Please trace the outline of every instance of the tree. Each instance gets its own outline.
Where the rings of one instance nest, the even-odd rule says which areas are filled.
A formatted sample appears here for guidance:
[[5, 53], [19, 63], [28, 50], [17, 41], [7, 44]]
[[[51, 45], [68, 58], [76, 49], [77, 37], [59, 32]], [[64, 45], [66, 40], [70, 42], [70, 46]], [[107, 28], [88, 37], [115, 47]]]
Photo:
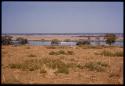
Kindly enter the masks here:
[[104, 38], [106, 41], [106, 43], [110, 45], [115, 42], [117, 38], [115, 34], [111, 33], [107, 33], [104, 37]]
[[27, 44], [28, 42], [28, 40], [24, 38], [20, 37], [19, 37], [15, 40], [18, 41], [19, 44]]
[[14, 37], [10, 36], [2, 36], [2, 44], [4, 45], [8, 45], [12, 44], [12, 38]]
[[53, 39], [51, 42], [51, 45], [59, 45], [60, 43], [61, 42], [57, 39]]
[[89, 40], [85, 40], [81, 39], [75, 44], [78, 45], [86, 45], [90, 44], [90, 41]]

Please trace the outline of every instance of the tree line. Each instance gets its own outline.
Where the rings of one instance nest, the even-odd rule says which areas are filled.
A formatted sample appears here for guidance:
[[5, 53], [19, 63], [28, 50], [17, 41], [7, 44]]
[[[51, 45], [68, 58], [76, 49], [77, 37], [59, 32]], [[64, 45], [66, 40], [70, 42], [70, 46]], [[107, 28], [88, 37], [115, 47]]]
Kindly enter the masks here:
[[[115, 34], [111, 33], [107, 33], [104, 37], [106, 44], [109, 44], [110, 45], [115, 42], [117, 38]], [[15, 44], [12, 42], [12, 38], [14, 37], [10, 36], [2, 36], [2, 45], [10, 45]], [[77, 41], [76, 45], [89, 45], [90, 43], [90, 38], [89, 36], [87, 40], [85, 40], [81, 39]], [[17, 39], [16, 37], [16, 42], [17, 40], [18, 44], [23, 44], [21, 45], [28, 44], [28, 40], [27, 39], [22, 37], [18, 37]], [[60, 43], [61, 42], [57, 39], [54, 39], [51, 41], [51, 45], [59, 45]], [[98, 36], [96, 39], [98, 42], [99, 45], [99, 40], [100, 40]], [[67, 41], [68, 41], [68, 40], [67, 39]]]

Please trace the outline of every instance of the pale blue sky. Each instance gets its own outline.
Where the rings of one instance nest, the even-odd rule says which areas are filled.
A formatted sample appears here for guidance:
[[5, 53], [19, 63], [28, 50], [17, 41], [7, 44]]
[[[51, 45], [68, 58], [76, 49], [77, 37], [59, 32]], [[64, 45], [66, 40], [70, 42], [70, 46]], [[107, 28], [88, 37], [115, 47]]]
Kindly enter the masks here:
[[77, 32], [84, 33], [96, 33], [100, 32], [103, 33], [112, 32], [123, 33], [123, 2], [33, 2], [9, 2], [6, 1], [2, 2], [2, 33], [79, 33]]

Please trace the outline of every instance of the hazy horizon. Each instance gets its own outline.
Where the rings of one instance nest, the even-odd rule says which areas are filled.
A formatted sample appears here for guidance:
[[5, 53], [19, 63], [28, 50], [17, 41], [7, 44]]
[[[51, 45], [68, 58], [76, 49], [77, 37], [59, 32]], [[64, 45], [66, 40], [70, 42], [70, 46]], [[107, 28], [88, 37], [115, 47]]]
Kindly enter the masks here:
[[13, 2], [6, 1], [2, 2], [2, 33], [123, 33], [123, 2], [18, 2], [14, 1], [14, 2]]

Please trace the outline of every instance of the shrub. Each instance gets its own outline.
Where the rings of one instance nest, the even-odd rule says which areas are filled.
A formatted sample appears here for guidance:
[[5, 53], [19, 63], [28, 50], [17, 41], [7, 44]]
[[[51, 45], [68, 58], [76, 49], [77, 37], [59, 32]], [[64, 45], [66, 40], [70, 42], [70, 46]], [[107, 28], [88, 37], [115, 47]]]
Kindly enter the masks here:
[[30, 54], [29, 57], [36, 57], [36, 55], [32, 54]]
[[47, 73], [47, 72], [43, 67], [41, 70], [40, 68], [40, 73]]
[[48, 55], [58, 55], [56, 52], [52, 51], [48, 53], [50, 54]]
[[49, 55], [57, 55], [64, 54], [66, 53], [62, 50], [55, 52], [53, 51], [49, 52]]
[[110, 45], [116, 41], [116, 35], [112, 33], [109, 34], [109, 33], [105, 35], [104, 38], [105, 40], [106, 38], [106, 43]]
[[20, 69], [24, 70], [33, 71], [40, 69], [40, 73], [46, 73], [47, 71], [43, 68], [43, 64], [44, 65], [49, 68], [53, 69], [57, 69], [56, 73], [63, 73], [68, 74], [69, 72], [69, 66], [62, 61], [58, 59], [52, 59], [44, 58], [42, 59], [35, 59], [27, 60], [20, 64], [19, 63], [15, 64], [9, 64], [9, 66], [8, 67], [16, 69]]
[[67, 51], [68, 56], [69, 55], [73, 55], [75, 53], [72, 51]]
[[77, 67], [81, 69], [82, 69], [84, 68], [85, 67], [80, 64], [78, 64]]
[[66, 54], [65, 51], [61, 50], [60, 50], [56, 53], [61, 54]]
[[66, 55], [73, 55], [75, 53], [72, 51], [67, 51], [67, 54], [64, 50], [60, 50], [56, 52], [53, 51], [49, 52], [49, 55], [59, 55], [61, 54]]
[[12, 68], [20, 69], [21, 68], [21, 64], [9, 64], [9, 67]]
[[12, 36], [2, 36], [2, 44], [4, 45], [8, 45], [12, 44]]
[[27, 45], [26, 49], [30, 49], [29, 45], [28, 47]]
[[86, 40], [79, 39], [81, 40], [77, 41], [76, 45], [89, 45], [90, 43], [90, 41]]
[[109, 66], [107, 65], [109, 64], [98, 62], [89, 62], [87, 63], [83, 66], [87, 68], [91, 71], [95, 71], [100, 72], [105, 71], [105, 67]]
[[49, 60], [50, 59], [43, 59], [46, 61], [44, 61], [47, 67], [54, 69], [56, 69], [58, 70], [54, 73], [63, 73], [68, 74], [69, 72], [68, 68], [69, 68], [67, 64], [66, 64], [62, 61], [58, 59], [54, 60], [53, 59]]
[[51, 45], [59, 45], [60, 43], [61, 42], [57, 39], [53, 39], [51, 42]]
[[28, 40], [24, 38], [20, 37], [15, 40], [18, 41], [18, 43], [24, 45], [22, 44], [27, 44], [28, 42]]
[[121, 51], [113, 52], [115, 53], [108, 51], [105, 50], [101, 52], [100, 55], [109, 56], [123, 56], [123, 52]]
[[73, 40], [69, 39], [65, 39], [64, 42], [71, 42]]
[[54, 73], [60, 73], [69, 74], [69, 71], [67, 67], [65, 66], [61, 68], [57, 68], [59, 69]]
[[33, 59], [29, 60], [27, 60], [20, 64], [19, 63], [13, 64], [9, 64], [9, 66], [10, 68], [19, 69], [25, 70], [32, 71], [39, 69], [42, 65], [41, 60]]

